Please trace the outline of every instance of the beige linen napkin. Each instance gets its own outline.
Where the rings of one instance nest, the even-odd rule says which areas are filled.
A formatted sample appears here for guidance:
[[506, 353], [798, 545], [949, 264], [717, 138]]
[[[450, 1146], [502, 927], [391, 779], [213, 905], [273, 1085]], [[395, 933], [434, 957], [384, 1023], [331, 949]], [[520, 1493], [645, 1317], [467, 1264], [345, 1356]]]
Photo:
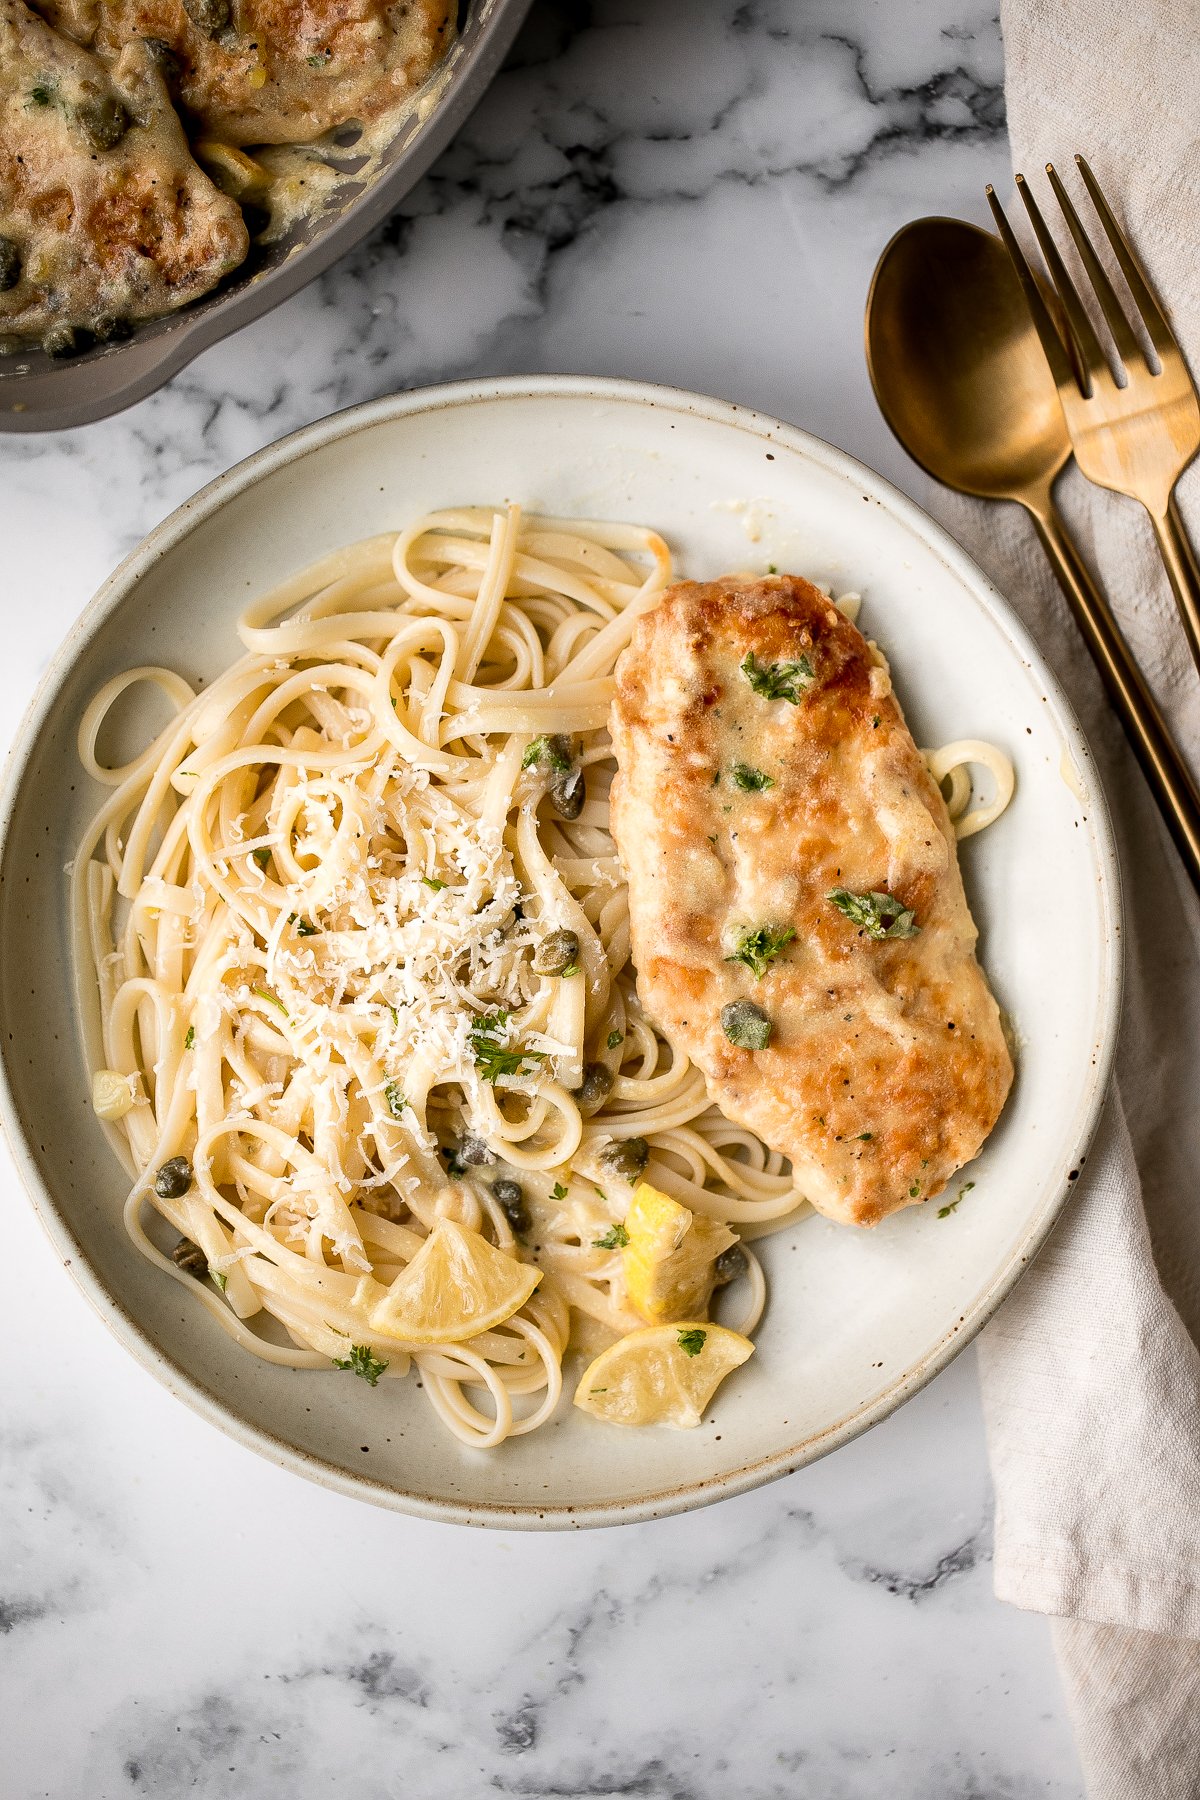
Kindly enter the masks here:
[[[1077, 1193], [1045, 1251], [979, 1341], [984, 1403], [997, 1500], [995, 1586], [1000, 1598], [1054, 1615], [1057, 1648], [1092, 1800], [1193, 1800], [1200, 1795], [1200, 1178], [1200, 911], [1024, 515], [944, 495], [933, 504], [1025, 617], [1068, 690], [1098, 758], [1117, 829], [1127, 910], [1126, 995], [1115, 1085]], [[1193, 371], [1200, 371], [1200, 13], [1178, 0], [1003, 0], [1007, 103], [1013, 158], [1054, 216], [1040, 169], [1053, 159], [1090, 220], [1071, 154], [1086, 153], [1164, 298]], [[1133, 646], [1194, 767], [1200, 760], [1200, 689], [1141, 508], [1089, 486], [1073, 471], [1059, 493], [1088, 559], [1099, 569]], [[1179, 493], [1194, 542], [1200, 539], [1200, 470], [1190, 470]]]

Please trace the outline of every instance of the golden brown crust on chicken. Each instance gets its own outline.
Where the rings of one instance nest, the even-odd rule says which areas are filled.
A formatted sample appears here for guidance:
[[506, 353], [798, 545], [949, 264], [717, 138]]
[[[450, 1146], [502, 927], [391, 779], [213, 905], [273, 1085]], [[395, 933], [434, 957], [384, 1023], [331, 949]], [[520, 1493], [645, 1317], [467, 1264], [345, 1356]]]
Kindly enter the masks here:
[[168, 312], [205, 293], [243, 260], [249, 244], [246, 228], [237, 204], [217, 191], [195, 163], [159, 76], [144, 46], [130, 45], [110, 71], [91, 53], [64, 38], [18, 0], [0, 0], [0, 328], [31, 336], [80, 326], [98, 330]]
[[[973, 952], [977, 934], [966, 903], [947, 808], [901, 716], [883, 660], [825, 596], [799, 577], [680, 583], [639, 623], [618, 667], [612, 731], [619, 770], [613, 786], [612, 828], [629, 883], [632, 942], [641, 1002], [671, 1043], [697, 1062], [720, 1109], [792, 1160], [798, 1186], [818, 1209], [842, 1221], [871, 1225], [898, 1208], [931, 1198], [977, 1153], [1001, 1112], [1013, 1075], [997, 1007]], [[916, 935], [876, 938], [828, 898], [833, 893], [893, 896], [874, 927], [885, 931], [903, 909], [913, 912]], [[770, 1042], [756, 1051], [729, 1040], [721, 1014], [733, 1002], [752, 1002], [771, 1023]], [[787, 938], [758, 976], [746, 961], [728, 960], [760, 926]]]
[[134, 40], [151, 39], [174, 58], [173, 89], [180, 105], [210, 137], [235, 145], [305, 143], [352, 119], [369, 122], [417, 91], [452, 42], [454, 13], [448, 0], [284, 0], [185, 0], [38, 0], [46, 14], [110, 61]]

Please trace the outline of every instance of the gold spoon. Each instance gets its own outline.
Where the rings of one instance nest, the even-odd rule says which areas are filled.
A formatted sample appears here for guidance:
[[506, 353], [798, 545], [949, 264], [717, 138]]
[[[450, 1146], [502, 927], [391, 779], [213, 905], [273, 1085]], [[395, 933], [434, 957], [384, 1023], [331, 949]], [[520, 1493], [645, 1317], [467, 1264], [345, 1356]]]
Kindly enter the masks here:
[[1194, 884], [1200, 890], [1200, 793], [1126, 644], [1110, 608], [1070, 540], [1052, 497], [1053, 486], [1072, 451], [1053, 379], [1013, 267], [1000, 240], [972, 224], [945, 218], [926, 218], [904, 227], [887, 245], [874, 272], [866, 310], [866, 356], [871, 379], [884, 419], [909, 455], [934, 478], [953, 489], [983, 498], [1015, 501], [1029, 512], [1101, 677]]

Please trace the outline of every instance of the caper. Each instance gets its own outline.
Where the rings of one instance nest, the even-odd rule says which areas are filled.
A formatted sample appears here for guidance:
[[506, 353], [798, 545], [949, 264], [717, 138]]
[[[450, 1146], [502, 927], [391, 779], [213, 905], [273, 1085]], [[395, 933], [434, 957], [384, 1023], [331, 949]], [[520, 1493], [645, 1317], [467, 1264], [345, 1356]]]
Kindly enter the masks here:
[[81, 103], [77, 112], [77, 117], [93, 147], [98, 150], [110, 149], [120, 142], [130, 127], [132, 121], [122, 102], [111, 94], [88, 99]]
[[735, 1045], [750, 1050], [762, 1050], [769, 1044], [773, 1029], [772, 1022], [766, 1012], [752, 1001], [740, 998], [722, 1007], [720, 1017], [722, 1028], [727, 1038]]
[[742, 1277], [746, 1272], [748, 1265], [745, 1251], [740, 1243], [735, 1243], [722, 1252], [715, 1261], [715, 1285], [724, 1286]]
[[531, 1221], [520, 1183], [503, 1177], [492, 1184], [492, 1193], [517, 1237], [523, 1235], [530, 1229]]
[[456, 1153], [457, 1161], [465, 1166], [479, 1167], [495, 1163], [496, 1157], [494, 1152], [483, 1139], [471, 1133], [464, 1133], [457, 1142]]
[[581, 748], [580, 741], [562, 733], [536, 736], [530, 743], [523, 758], [523, 767], [540, 766], [565, 770], [578, 760]]
[[533, 967], [536, 974], [553, 976], [560, 975], [577, 963], [579, 952], [579, 937], [574, 931], [566, 928], [553, 931], [538, 944], [533, 957]]
[[42, 339], [42, 348], [46, 355], [55, 358], [64, 358], [81, 354], [88, 346], [88, 336], [82, 330], [66, 322], [60, 322], [53, 325], [47, 330]]
[[586, 786], [582, 772], [577, 765], [581, 747], [579, 741], [565, 734], [558, 733], [534, 738], [526, 751], [522, 767], [536, 766], [547, 770], [546, 792], [556, 811], [564, 818], [575, 819], [581, 812], [586, 796]]
[[182, 67], [179, 57], [171, 45], [164, 39], [153, 36], [142, 38], [146, 51], [167, 85], [177, 83], [182, 73]]
[[20, 249], [14, 240], [6, 236], [0, 235], [0, 291], [7, 291], [16, 286], [21, 276], [23, 261]]
[[225, 28], [230, 22], [230, 0], [183, 0], [184, 9], [191, 22], [200, 30], [210, 34], [215, 34]]
[[642, 1175], [649, 1158], [649, 1146], [646, 1140], [639, 1136], [609, 1144], [601, 1154], [601, 1163], [622, 1179], [632, 1183]]
[[598, 1062], [590, 1062], [584, 1065], [581, 1084], [571, 1092], [581, 1107], [592, 1107], [599, 1106], [611, 1091], [614, 1079], [612, 1072], [605, 1064]]
[[185, 1156], [176, 1156], [163, 1163], [156, 1172], [154, 1179], [154, 1187], [157, 1194], [163, 1199], [176, 1199], [182, 1197], [190, 1190], [193, 1180], [193, 1170], [190, 1161]]
[[179, 1268], [190, 1274], [197, 1275], [206, 1275], [208, 1271], [208, 1260], [203, 1250], [191, 1240], [182, 1236], [172, 1253], [172, 1259]]
[[133, 328], [132, 323], [128, 318], [118, 315], [101, 315], [92, 322], [92, 331], [97, 341], [103, 343], [125, 341], [132, 336]]
[[547, 781], [546, 791], [552, 807], [564, 819], [573, 820], [579, 817], [586, 799], [586, 784], [582, 770], [576, 766], [565, 769], [556, 767], [551, 772]]

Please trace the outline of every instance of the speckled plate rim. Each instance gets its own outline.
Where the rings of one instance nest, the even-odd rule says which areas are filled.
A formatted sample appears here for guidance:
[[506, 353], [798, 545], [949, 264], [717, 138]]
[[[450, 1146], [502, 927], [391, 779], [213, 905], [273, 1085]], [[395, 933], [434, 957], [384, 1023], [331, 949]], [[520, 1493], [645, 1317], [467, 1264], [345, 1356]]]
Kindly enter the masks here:
[[[166, 518], [125, 558], [84, 609], [48, 666], [17, 730], [0, 779], [0, 881], [8, 878], [9, 824], [39, 734], [72, 667], [92, 637], [151, 567], [236, 495], [332, 442], [392, 419], [502, 399], [560, 397], [652, 407], [734, 428], [766, 442], [777, 441], [859, 487], [942, 561], [999, 627], [1041, 683], [1076, 761], [1089, 772], [1102, 948], [1102, 986], [1099, 1025], [1079, 1127], [1069, 1147], [1069, 1165], [1079, 1167], [1098, 1125], [1114, 1056], [1123, 985], [1122, 889], [1109, 811], [1092, 755], [1070, 703], [1028, 631], [995, 587], [959, 545], [917, 505], [864, 465], [813, 435], [745, 407], [673, 388], [623, 379], [535, 375], [452, 383], [379, 399], [325, 417], [258, 451], [213, 480]], [[335, 1491], [430, 1520], [495, 1528], [539, 1530], [610, 1526], [668, 1516], [745, 1492], [795, 1471], [844, 1445], [890, 1415], [941, 1372], [992, 1317], [1044, 1243], [1072, 1192], [1070, 1184], [1049, 1195], [990, 1287], [937, 1344], [878, 1395], [820, 1431], [728, 1473], [648, 1493], [634, 1501], [568, 1506], [439, 1501], [344, 1471], [245, 1421], [232, 1403], [199, 1380], [138, 1326], [90, 1266], [85, 1248], [63, 1217], [38, 1168], [15, 1101], [6, 1040], [0, 1038], [0, 1125], [24, 1188], [63, 1265], [119, 1342], [172, 1393], [210, 1423], [267, 1460]]]

